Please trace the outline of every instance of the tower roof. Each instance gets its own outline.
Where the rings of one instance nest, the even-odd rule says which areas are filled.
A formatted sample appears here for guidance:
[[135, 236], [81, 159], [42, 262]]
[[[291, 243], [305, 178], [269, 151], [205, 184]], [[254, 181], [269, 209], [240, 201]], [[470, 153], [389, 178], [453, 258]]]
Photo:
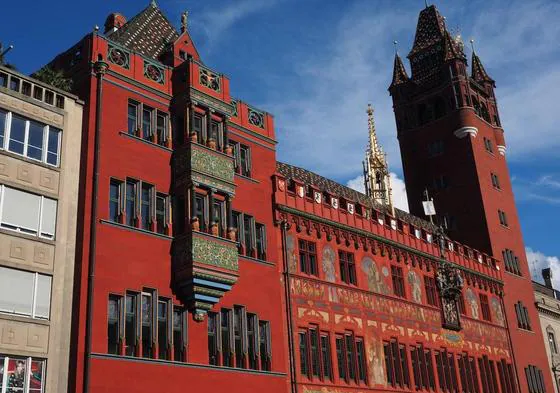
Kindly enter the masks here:
[[111, 40], [120, 44], [145, 56], [157, 59], [165, 51], [166, 44], [174, 42], [179, 38], [179, 34], [154, 1], [152, 1], [148, 6], [113, 33], [108, 35]]
[[480, 82], [489, 82], [494, 83], [494, 80], [489, 76], [484, 67], [480, 59], [473, 50], [472, 59], [472, 71], [471, 76], [475, 81]]
[[400, 57], [397, 52], [395, 55], [394, 64], [393, 76], [391, 84], [389, 88], [390, 89], [395, 86], [408, 82], [409, 78], [404, 65]]
[[420, 12], [415, 37], [413, 47], [408, 56], [409, 58], [420, 51], [429, 47], [443, 38], [446, 31], [444, 19], [434, 5], [430, 5]]

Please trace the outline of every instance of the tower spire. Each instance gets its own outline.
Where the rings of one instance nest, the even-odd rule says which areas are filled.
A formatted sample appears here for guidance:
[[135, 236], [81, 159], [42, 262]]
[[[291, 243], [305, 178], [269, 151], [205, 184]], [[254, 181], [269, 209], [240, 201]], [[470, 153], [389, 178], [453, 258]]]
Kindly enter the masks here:
[[366, 151], [365, 160], [363, 164], [364, 168], [364, 177], [366, 194], [376, 202], [388, 207], [392, 216], [394, 216], [394, 208], [392, 198], [392, 192], [386, 156], [378, 142], [375, 125], [374, 116], [374, 110], [371, 104], [368, 104], [367, 112], [368, 118], [368, 127], [369, 145]]
[[493, 79], [489, 76], [482, 63], [480, 59], [477, 55], [474, 48], [474, 40], [472, 39], [470, 40], [472, 51], [472, 63], [471, 76], [475, 81], [480, 82], [488, 82], [494, 85], [495, 83]]
[[405, 83], [409, 81], [409, 78], [402, 60], [397, 51], [395, 53], [394, 63], [393, 76], [391, 84], [389, 88], [390, 89], [394, 87]]

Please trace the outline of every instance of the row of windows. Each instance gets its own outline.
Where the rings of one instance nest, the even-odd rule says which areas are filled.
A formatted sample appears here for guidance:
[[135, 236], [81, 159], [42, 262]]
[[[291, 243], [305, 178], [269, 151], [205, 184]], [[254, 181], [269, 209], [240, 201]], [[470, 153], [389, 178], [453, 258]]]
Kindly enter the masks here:
[[529, 388], [529, 393], [546, 393], [546, 390], [542, 370], [532, 365], [525, 368], [525, 372], [527, 381]]
[[217, 313], [212, 312], [208, 313], [208, 341], [209, 363], [218, 366], [270, 371], [272, 358], [270, 325], [268, 321], [260, 320], [256, 314], [246, 312], [245, 307], [236, 306], [232, 309], [223, 308]]
[[54, 166], [59, 166], [60, 154], [61, 130], [54, 127], [37, 122], [15, 114], [11, 112], [7, 112], [0, 109], [0, 148], [34, 160]]
[[44, 393], [45, 389], [45, 383], [44, 381], [46, 361], [40, 359], [28, 357], [17, 357], [0, 354], [0, 393]]
[[0, 267], [0, 313], [5, 313], [15, 315], [48, 320], [50, 316], [51, 290], [52, 277], [51, 276], [4, 267]]
[[7, 229], [30, 235], [48, 239], [54, 239], [56, 229], [57, 201], [53, 199], [19, 190], [6, 186], [0, 184], [0, 228]]
[[131, 356], [179, 361], [186, 361], [186, 346], [187, 338], [186, 311], [181, 307], [173, 304], [171, 299], [159, 297], [156, 290], [145, 289], [141, 292], [135, 292], [127, 291], [126, 295], [111, 294], [108, 301], [108, 353], [118, 355]]
[[532, 331], [531, 326], [529, 318], [528, 311], [527, 307], [524, 306], [522, 302], [519, 302], [514, 305], [518, 323], [518, 327], [521, 329]]
[[25, 80], [22, 80], [18, 77], [0, 71], [0, 87], [8, 88], [13, 91], [18, 92], [25, 96], [32, 97], [37, 100], [42, 101], [50, 105], [53, 105], [64, 110], [65, 100], [64, 96], [55, 93], [42, 87]]
[[110, 183], [109, 202], [109, 220], [127, 225], [132, 227], [136, 227], [162, 234], [169, 234], [169, 225], [170, 221], [169, 206], [169, 196], [157, 192], [154, 186], [139, 180], [129, 179], [125, 181], [116, 179], [111, 179]]
[[250, 147], [230, 139], [229, 144], [233, 147], [234, 161], [234, 168], [236, 173], [242, 175], [246, 177], [251, 177], [251, 166], [252, 168], [251, 159], [251, 154]]
[[327, 380], [332, 382], [333, 378], [330, 339], [329, 332], [318, 331], [318, 327], [314, 326], [307, 329], [300, 329], [298, 333], [299, 341], [300, 367], [301, 374], [306, 376], [311, 379], [316, 377], [323, 381]]
[[204, 114], [193, 110], [191, 120], [191, 135], [196, 135], [197, 142], [201, 144], [210, 144], [210, 140], [215, 144], [215, 148], [221, 152], [224, 148], [225, 137], [224, 134], [224, 125], [223, 121], [215, 119], [208, 113]]
[[165, 113], [138, 102], [129, 100], [128, 107], [128, 116], [127, 131], [129, 135], [133, 135], [144, 139], [144, 140], [164, 146], [167, 146], [169, 134], [169, 116]]
[[521, 275], [520, 265], [519, 262], [519, 258], [515, 255], [513, 251], [509, 249], [506, 249], [502, 251], [502, 255], [504, 262], [506, 271], [517, 275]]
[[252, 216], [244, 213], [233, 211], [232, 216], [232, 227], [237, 230], [239, 245], [239, 253], [246, 256], [263, 260], [267, 259], [266, 225], [256, 222]]

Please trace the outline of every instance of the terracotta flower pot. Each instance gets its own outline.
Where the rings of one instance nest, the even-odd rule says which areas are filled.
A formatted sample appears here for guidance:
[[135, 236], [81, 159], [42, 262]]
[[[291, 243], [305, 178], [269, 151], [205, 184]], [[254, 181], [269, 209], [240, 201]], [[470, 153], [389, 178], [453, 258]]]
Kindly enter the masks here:
[[232, 241], [236, 241], [237, 239], [237, 230], [234, 228], [229, 228], [228, 231], [228, 239]]
[[231, 156], [233, 153], [233, 149], [231, 145], [227, 145], [225, 149], [225, 154], [226, 154]]
[[193, 132], [190, 134], [190, 138], [191, 142], [197, 143], [198, 141], [198, 137], [197, 133]]
[[199, 231], [200, 229], [200, 225], [199, 220], [196, 216], [195, 218], [191, 219], [191, 227], [193, 231]]
[[211, 224], [211, 234], [215, 236], [219, 236], [219, 228], [218, 223], [215, 222]]
[[209, 148], [214, 149], [216, 149], [216, 143], [215, 139], [211, 138], [209, 138], [207, 143]]

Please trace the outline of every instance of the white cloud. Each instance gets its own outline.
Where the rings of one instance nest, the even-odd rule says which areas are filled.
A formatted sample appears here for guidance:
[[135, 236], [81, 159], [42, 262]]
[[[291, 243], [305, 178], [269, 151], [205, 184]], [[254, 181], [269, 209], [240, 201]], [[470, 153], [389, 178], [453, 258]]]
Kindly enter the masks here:
[[556, 256], [548, 256], [527, 246], [526, 250], [527, 258], [529, 266], [533, 280], [543, 283], [541, 271], [545, 268], [551, 268], [554, 288], [560, 290], [560, 259]]
[[[409, 212], [408, 203], [405, 185], [404, 181], [400, 178], [395, 173], [391, 172], [390, 175], [392, 191], [393, 201], [395, 207], [399, 209], [404, 211]], [[347, 181], [346, 186], [360, 192], [365, 193], [364, 177], [365, 176], [361, 175]]]
[[556, 180], [554, 176], [550, 175], [542, 175], [536, 180], [516, 177], [516, 181], [512, 183], [515, 196], [517, 201], [535, 201], [545, 203], [551, 205], [560, 205], [560, 198], [558, 195], [557, 191], [560, 187], [560, 181]]

